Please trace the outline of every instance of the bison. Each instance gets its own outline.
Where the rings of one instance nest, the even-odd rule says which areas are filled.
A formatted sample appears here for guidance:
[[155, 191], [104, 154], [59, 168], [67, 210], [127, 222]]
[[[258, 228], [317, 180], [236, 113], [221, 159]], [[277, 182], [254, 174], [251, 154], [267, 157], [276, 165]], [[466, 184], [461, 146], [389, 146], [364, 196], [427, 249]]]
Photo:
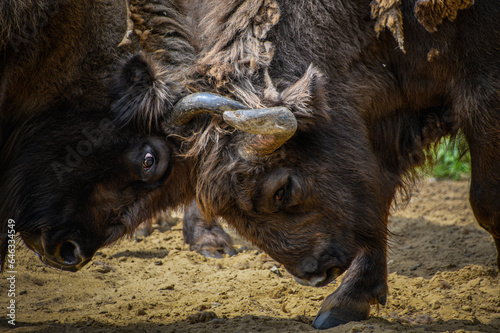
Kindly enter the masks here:
[[[426, 153], [441, 137], [463, 133], [469, 144], [472, 162], [470, 201], [479, 224], [490, 232], [500, 252], [500, 125], [500, 20], [500, 5], [495, 1], [433, 1], [429, 0], [315, 1], [254, 0], [200, 1], [169, 1], [148, 8], [165, 14], [155, 21], [166, 30], [162, 61], [158, 62], [145, 55], [132, 56], [120, 69], [109, 92], [110, 101], [97, 115], [92, 108], [79, 109], [69, 100], [71, 113], [65, 112], [66, 104], [49, 108], [50, 119], [24, 122], [25, 133], [9, 136], [6, 146], [11, 148], [1, 164], [9, 172], [2, 185], [2, 218], [10, 216], [20, 221], [21, 238], [50, 263], [77, 270], [81, 262], [72, 262], [74, 254], [85, 253], [85, 261], [100, 247], [128, 232], [151, 212], [196, 201], [189, 211], [193, 219], [221, 217], [286, 268], [302, 284], [321, 287], [344, 273], [340, 287], [326, 299], [312, 325], [321, 329], [368, 317], [371, 304], [385, 304], [387, 292], [387, 225], [389, 209], [398, 190], [408, 190], [417, 176], [414, 168], [425, 163]], [[90, 140], [81, 128], [99, 129], [105, 115], [100, 144], [67, 171], [64, 160], [75, 162], [80, 142]], [[70, 143], [57, 137], [63, 124], [74, 126]], [[70, 257], [52, 261], [49, 254], [62, 252]], [[59, 169], [47, 167], [54, 161], [62, 165]]]
[[[117, 118], [126, 126], [142, 127], [155, 122], [178, 149], [191, 173], [183, 183], [194, 189], [199, 209], [207, 221], [218, 215], [284, 266], [301, 283], [319, 288], [344, 273], [341, 286], [325, 300], [313, 324], [316, 328], [326, 328], [350, 321], [367, 318], [371, 303], [385, 304], [387, 292], [387, 223], [390, 207], [398, 190], [409, 190], [416, 177], [415, 168], [426, 161], [426, 153], [442, 137], [463, 134], [468, 141], [472, 162], [470, 202], [480, 226], [489, 231], [499, 250], [499, 221], [500, 113], [500, 63], [498, 51], [500, 21], [493, 18], [500, 9], [495, 2], [372, 1], [368, 3], [340, 1], [243, 1], [231, 5], [199, 2], [201, 12], [195, 11], [201, 33], [200, 55], [196, 63], [197, 69], [222, 95], [232, 96], [236, 101], [203, 94], [190, 95], [178, 101], [170, 100], [172, 107], [160, 110], [149, 105], [126, 109], [122, 106], [132, 104], [127, 94], [142, 101], [133, 83], [123, 87], [123, 92], [114, 108]], [[296, 126], [285, 114], [267, 117], [268, 110], [247, 111], [241, 109], [284, 106], [295, 116]], [[151, 68], [134, 76], [153, 83], [144, 92], [150, 93], [158, 82]], [[159, 116], [143, 119], [144, 111], [163, 117], [162, 121], [155, 121]], [[128, 77], [129, 68], [125, 68], [121, 76]]]
[[[188, 50], [193, 54], [192, 45], [178, 36], [168, 36], [173, 26], [167, 22], [181, 3], [166, 2], [169, 7], [138, 1], [128, 7], [126, 1], [24, 0], [9, 0], [0, 2], [0, 254], [0, 267], [4, 266], [10, 237], [12, 245], [15, 231], [19, 234], [27, 246], [34, 250], [45, 263], [66, 270], [76, 270], [84, 266], [98, 249], [133, 231], [138, 225], [172, 202], [177, 204], [182, 196], [193, 197], [191, 191], [170, 193], [164, 186], [180, 189], [179, 181], [186, 178], [178, 173], [187, 173], [188, 169], [181, 167], [172, 170], [173, 165], [182, 166], [182, 162], [166, 143], [164, 133], [153, 130], [140, 132], [117, 126], [110, 109], [118, 86], [113, 86], [116, 73], [131, 54], [143, 50], [155, 54], [164, 66], [177, 66], [189, 60]], [[196, 248], [202, 253], [205, 246]], [[137, 25], [132, 34], [133, 22]]]

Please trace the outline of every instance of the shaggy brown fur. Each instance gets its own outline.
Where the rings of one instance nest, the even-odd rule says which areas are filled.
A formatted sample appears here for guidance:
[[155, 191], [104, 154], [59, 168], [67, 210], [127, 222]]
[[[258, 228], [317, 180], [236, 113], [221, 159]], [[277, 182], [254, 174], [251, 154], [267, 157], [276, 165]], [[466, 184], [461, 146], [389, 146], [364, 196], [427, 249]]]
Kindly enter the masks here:
[[[125, 28], [126, 9], [123, 2], [111, 5], [112, 1], [86, 1], [77, 3], [69, 0], [51, 1], [31, 0], [27, 1], [7, 0], [0, 3], [0, 50], [1, 54], [0, 71], [1, 75], [0, 90], [0, 119], [15, 116], [33, 114], [65, 99], [75, 101], [79, 100], [82, 106], [93, 108], [109, 101], [109, 92], [107, 88], [111, 78], [111, 74], [118, 64], [117, 59], [124, 51], [117, 47]], [[90, 22], [102, 22], [94, 25]]]
[[0, 17], [0, 49], [4, 49], [8, 41], [14, 42], [19, 47], [17, 43], [21, 43], [29, 38], [36, 39], [39, 32], [39, 28], [47, 25], [50, 18], [55, 12], [59, 10], [59, 4], [56, 2], [42, 2], [34, 0], [19, 1], [5, 0], [0, 3], [0, 11], [2, 14]]
[[[172, 201], [158, 198], [151, 183], [125, 185], [122, 177], [137, 177], [142, 161], [131, 161], [127, 154], [140, 154], [145, 144], [154, 150], [160, 147], [147, 136], [161, 119], [159, 109], [171, 107], [171, 103], [162, 103], [189, 87], [182, 69], [177, 66], [182, 61], [187, 69], [191, 64], [188, 58], [194, 59], [194, 47], [184, 38], [194, 34], [179, 30], [181, 26], [188, 28], [187, 17], [178, 15], [186, 1], [164, 1], [180, 21], [174, 24], [180, 35], [169, 36], [172, 26], [162, 21], [165, 7], [156, 7], [138, 0], [132, 8], [133, 19], [143, 14], [145, 27], [151, 27], [150, 38], [141, 39], [135, 34], [129, 35], [130, 43], [121, 43], [129, 28], [125, 1], [75, 1], [71, 0], [49, 1], [39, 0], [27, 1], [7, 0], [0, 3], [0, 216], [0, 266], [3, 266], [6, 249], [6, 220], [11, 219], [17, 220], [16, 229], [31, 247], [47, 258], [58, 255], [58, 245], [68, 239], [80, 244], [81, 255], [88, 259], [98, 248], [132, 231], [139, 223], [155, 214], [159, 202]], [[112, 84], [115, 74], [131, 52], [141, 50], [139, 44], [164, 51], [155, 55], [163, 64], [154, 80], [159, 83], [151, 89], [148, 97], [120, 104], [120, 97], [130, 92]], [[109, 111], [112, 98], [126, 112], [128, 107], [139, 108], [146, 113], [134, 118], [134, 124], [139, 123], [145, 133], [129, 132], [118, 119], [116, 125], [109, 125], [111, 116]], [[130, 75], [120, 79], [139, 90], [148, 86], [140, 77]], [[139, 170], [117, 170], [139, 162]], [[167, 85], [166, 74], [179, 84]], [[32, 241], [43, 234], [45, 251], [39, 241]], [[162, 162], [156, 152], [157, 163], [164, 162], [170, 158], [165, 155]], [[113, 185], [117, 191], [112, 193], [109, 186]], [[160, 67], [150, 64], [154, 68], [150, 74]], [[170, 168], [160, 171], [169, 174]], [[86, 237], [95, 232], [97, 237]], [[142, 200], [136, 197], [142, 192]]]
[[209, 39], [204, 44], [203, 55], [200, 61], [204, 74], [214, 79], [217, 85], [223, 84], [227, 80], [238, 78], [250, 78], [258, 69], [268, 67], [274, 54], [272, 43], [266, 41], [267, 32], [278, 22], [280, 13], [278, 5], [275, 0], [252, 0], [243, 2], [234, 0], [223, 2], [213, 2], [204, 8], [208, 14], [204, 16], [200, 23], [200, 30], [204, 32], [202, 38]]

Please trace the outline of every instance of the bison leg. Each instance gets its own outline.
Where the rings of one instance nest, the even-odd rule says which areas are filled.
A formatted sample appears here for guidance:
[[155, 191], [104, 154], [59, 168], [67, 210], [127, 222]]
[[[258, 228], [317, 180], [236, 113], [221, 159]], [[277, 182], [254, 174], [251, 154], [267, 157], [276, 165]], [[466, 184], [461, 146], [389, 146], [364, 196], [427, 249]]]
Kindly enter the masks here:
[[[498, 119], [493, 131], [487, 134], [493, 136], [483, 140], [477, 133], [473, 138], [469, 138], [469, 144], [471, 155], [471, 177], [470, 202], [476, 219], [480, 225], [492, 235], [497, 249], [497, 265], [500, 270], [500, 134], [499, 130], [500, 126], [500, 119]], [[500, 114], [496, 118], [500, 118]]]
[[206, 257], [215, 258], [222, 258], [221, 252], [231, 256], [236, 254], [236, 252], [232, 246], [232, 241], [230, 237], [215, 220], [210, 221], [206, 221], [203, 217], [195, 201], [194, 201], [185, 208], [183, 223], [183, 234], [185, 243], [190, 245], [190, 250], [198, 252]]
[[347, 322], [363, 320], [368, 318], [371, 304], [379, 303], [385, 305], [388, 290], [387, 283], [387, 275], [386, 250], [360, 254], [353, 262], [347, 271], [341, 284], [337, 290], [326, 298], [321, 308], [313, 322], [313, 326], [317, 329], [325, 329], [347, 323]]

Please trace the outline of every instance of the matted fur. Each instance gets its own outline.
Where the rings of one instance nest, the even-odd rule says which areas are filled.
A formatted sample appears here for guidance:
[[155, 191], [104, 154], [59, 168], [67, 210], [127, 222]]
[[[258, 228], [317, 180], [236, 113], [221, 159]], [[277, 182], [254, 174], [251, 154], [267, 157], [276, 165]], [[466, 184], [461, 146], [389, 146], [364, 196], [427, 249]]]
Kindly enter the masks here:
[[164, 112], [174, 107], [171, 101], [176, 100], [182, 91], [182, 80], [172, 80], [173, 78], [167, 75], [166, 71], [160, 67], [158, 63], [151, 61], [147, 55], [143, 54], [138, 54], [127, 60], [125, 64], [122, 68], [115, 83], [114, 90], [117, 98], [113, 105], [113, 110], [119, 110], [115, 117], [116, 124], [121, 127], [127, 126], [130, 123], [135, 123], [138, 128], [148, 130], [150, 133], [153, 128], [158, 128], [160, 123], [165, 120], [168, 113]]
[[401, 4], [401, 0], [373, 0], [371, 3], [371, 12], [372, 18], [376, 19], [375, 30], [378, 35], [386, 28], [390, 30], [396, 40], [401, 51], [405, 52], [404, 44], [403, 21], [401, 10], [400, 8]]
[[453, 22], [456, 18], [459, 10], [467, 9], [474, 4], [474, 0], [442, 0], [438, 1], [434, 0], [418, 0], [415, 5], [415, 15], [421, 24], [430, 32], [436, 32], [438, 24], [439, 26], [445, 18]]
[[199, 63], [205, 75], [215, 80], [216, 85], [220, 85], [225, 80], [244, 77], [250, 77], [260, 68], [269, 66], [274, 53], [273, 45], [265, 40], [268, 32], [278, 21], [280, 13], [278, 5], [275, 0], [250, 0], [244, 1], [232, 0], [221, 2], [214, 1], [205, 4], [204, 9], [207, 13], [200, 22], [200, 29], [203, 33], [202, 38], [207, 40], [204, 45]]
[[[0, 2], [0, 11], [3, 15], [0, 15], [0, 51], [12, 43], [22, 43], [26, 41], [35, 40], [39, 32], [39, 27], [47, 24], [51, 14], [55, 12], [59, 6], [58, 0], [50, 2], [46, 1], [28, 0], [23, 1], [9, 0], [4, 0]], [[10, 45], [15, 47], [17, 45]]]

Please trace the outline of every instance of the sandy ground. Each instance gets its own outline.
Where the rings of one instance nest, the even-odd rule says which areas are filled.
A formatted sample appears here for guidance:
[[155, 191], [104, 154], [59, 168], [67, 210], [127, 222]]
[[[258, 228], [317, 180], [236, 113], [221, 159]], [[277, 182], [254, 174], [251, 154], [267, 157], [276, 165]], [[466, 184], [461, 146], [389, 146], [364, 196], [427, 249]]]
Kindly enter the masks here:
[[[33, 253], [21, 246], [17, 248], [16, 301], [16, 326], [12, 329], [5, 317], [9, 300], [6, 275], [0, 276], [0, 331], [23, 332], [297, 332], [315, 332], [310, 324], [325, 297], [336, 289], [336, 283], [317, 289], [298, 285], [278, 263], [240, 239], [236, 240], [237, 255], [231, 258], [209, 259], [189, 251], [182, 241], [182, 225], [178, 224], [166, 231], [155, 230], [149, 237], [125, 239], [119, 243], [98, 252], [91, 264], [80, 272], [71, 273], [44, 266]], [[389, 295], [386, 307], [373, 306], [370, 319], [333, 328], [325, 332], [500, 332], [500, 296], [499, 277], [495, 264], [496, 252], [491, 237], [476, 224], [468, 202], [468, 182], [438, 182], [426, 180], [415, 191], [410, 203], [405, 207], [394, 210], [390, 226], [393, 233], [389, 258]]]

